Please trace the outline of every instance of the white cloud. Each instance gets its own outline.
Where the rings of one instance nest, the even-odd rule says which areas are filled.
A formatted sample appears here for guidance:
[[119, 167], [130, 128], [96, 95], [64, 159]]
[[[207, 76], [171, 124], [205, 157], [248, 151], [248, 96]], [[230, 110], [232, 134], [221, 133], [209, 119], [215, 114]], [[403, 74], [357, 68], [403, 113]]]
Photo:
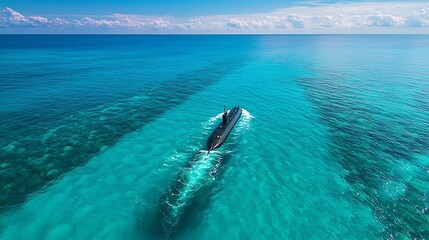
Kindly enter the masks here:
[[287, 17], [288, 21], [292, 24], [292, 27], [297, 28], [304, 28], [308, 18], [309, 19], [312, 17], [308, 17], [301, 14], [293, 14], [295, 13], [291, 14]]
[[333, 32], [337, 33], [348, 32], [376, 32], [395, 31], [400, 34], [404, 29], [412, 29], [419, 33], [429, 33], [429, 3], [415, 2], [395, 2], [373, 3], [359, 3], [317, 4], [306, 6], [286, 8], [269, 13], [230, 15], [202, 16], [186, 18], [180, 18], [164, 16], [148, 16], [132, 14], [116, 14], [106, 17], [87, 17], [71, 19], [67, 18], [48, 18], [40, 16], [31, 16], [27, 17], [9, 8], [0, 10], [0, 32], [4, 29], [8, 30], [33, 28], [42, 32], [47, 29], [60, 29], [75, 32], [100, 31], [108, 32], [112, 31], [140, 33], [157, 33], [161, 32], [170, 33], [197, 33], [201, 32], [214, 33], [281, 33], [300, 32], [304, 33], [319, 32]]
[[155, 19], [151, 21], [150, 26], [155, 30], [169, 30], [175, 25], [168, 20], [164, 20], [166, 19], [158, 18], [160, 19]]
[[59, 18], [49, 19], [44, 17], [38, 16], [34, 16], [26, 17], [18, 12], [10, 8], [6, 8], [0, 11], [0, 27], [6, 28], [19, 27], [45, 27], [55, 25], [62, 25], [69, 23], [63, 19]]
[[403, 19], [399, 17], [390, 15], [382, 14], [378, 12], [374, 15], [367, 16], [370, 21], [370, 26], [387, 27], [391, 27], [400, 25], [403, 21]]
[[100, 28], [112, 28], [124, 26], [118, 21], [112, 21], [103, 19], [99, 20], [93, 19], [88, 17], [84, 17], [84, 18], [76, 20], [74, 20], [74, 24], [77, 26], [91, 27]]
[[429, 26], [429, 6], [418, 11], [413, 11], [411, 15], [407, 16], [405, 19], [405, 24], [410, 27], [425, 27]]
[[25, 17], [19, 13], [15, 11], [10, 8], [6, 8], [2, 10], [0, 14], [0, 26], [7, 26], [11, 25], [18, 26], [28, 26], [30, 25], [30, 21]]

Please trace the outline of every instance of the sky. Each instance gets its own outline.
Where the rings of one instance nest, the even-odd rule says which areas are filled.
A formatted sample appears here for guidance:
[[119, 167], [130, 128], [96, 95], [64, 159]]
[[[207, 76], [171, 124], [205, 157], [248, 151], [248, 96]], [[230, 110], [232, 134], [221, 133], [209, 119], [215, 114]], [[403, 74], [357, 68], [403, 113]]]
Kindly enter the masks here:
[[2, 0], [0, 3], [0, 33], [114, 33], [169, 34], [269, 34], [343, 33], [347, 34], [374, 33], [400, 34], [404, 33], [429, 34], [429, 1], [357, 1], [312, 0], [308, 1], [263, 0], [123, 0]]

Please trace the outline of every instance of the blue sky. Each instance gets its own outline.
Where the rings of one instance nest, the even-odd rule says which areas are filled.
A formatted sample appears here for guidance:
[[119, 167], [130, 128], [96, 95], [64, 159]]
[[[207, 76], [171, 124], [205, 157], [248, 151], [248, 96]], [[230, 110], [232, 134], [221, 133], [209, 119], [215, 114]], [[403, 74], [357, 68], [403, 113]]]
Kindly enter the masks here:
[[429, 1], [320, 1], [316, 0], [302, 1], [266, 0], [262, 1], [252, 0], [218, 0], [214, 1], [200, 0], [63, 0], [2, 0], [0, 4], [0, 33], [422, 33], [429, 34]]
[[[50, 15], [67, 15], [72, 14], [99, 15], [117, 13], [128, 13], [150, 15], [196, 16], [197, 15], [237, 14], [245, 14], [261, 12], [267, 12], [282, 8], [299, 5], [306, 5], [311, 4], [311, 1], [283, 0], [121, 0], [37, 0], [3, 0], [0, 4], [29, 14]], [[319, 2], [332, 3], [339, 1], [321, 1]], [[357, 3], [363, 1], [353, 1]]]

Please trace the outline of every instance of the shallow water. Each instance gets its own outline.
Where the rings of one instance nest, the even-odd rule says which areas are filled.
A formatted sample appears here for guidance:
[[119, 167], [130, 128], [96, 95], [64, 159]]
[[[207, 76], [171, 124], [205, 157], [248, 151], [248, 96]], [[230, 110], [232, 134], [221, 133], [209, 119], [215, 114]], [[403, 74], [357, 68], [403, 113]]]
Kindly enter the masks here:
[[[0, 239], [210, 239], [297, 239], [346, 238], [350, 239], [423, 238], [429, 236], [429, 131], [429, 37], [407, 35], [311, 36], [84, 36], [4, 36], [0, 36], [0, 52], [3, 63], [0, 67], [0, 146], [1, 150], [0, 181]], [[245, 112], [225, 146], [206, 157], [205, 140], [218, 122], [224, 104], [229, 108], [236, 104], [243, 106]]]

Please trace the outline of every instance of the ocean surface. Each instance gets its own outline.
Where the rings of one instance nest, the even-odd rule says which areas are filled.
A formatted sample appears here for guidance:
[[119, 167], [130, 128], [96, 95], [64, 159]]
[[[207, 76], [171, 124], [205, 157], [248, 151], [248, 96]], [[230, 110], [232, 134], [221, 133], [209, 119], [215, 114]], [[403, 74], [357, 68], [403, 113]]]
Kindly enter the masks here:
[[[0, 35], [0, 239], [297, 239], [429, 239], [429, 35], [208, 35], [204, 36], [182, 35]], [[206, 138], [220, 121], [224, 104], [229, 109], [238, 104], [243, 107], [243, 115], [223, 147], [206, 155]]]

